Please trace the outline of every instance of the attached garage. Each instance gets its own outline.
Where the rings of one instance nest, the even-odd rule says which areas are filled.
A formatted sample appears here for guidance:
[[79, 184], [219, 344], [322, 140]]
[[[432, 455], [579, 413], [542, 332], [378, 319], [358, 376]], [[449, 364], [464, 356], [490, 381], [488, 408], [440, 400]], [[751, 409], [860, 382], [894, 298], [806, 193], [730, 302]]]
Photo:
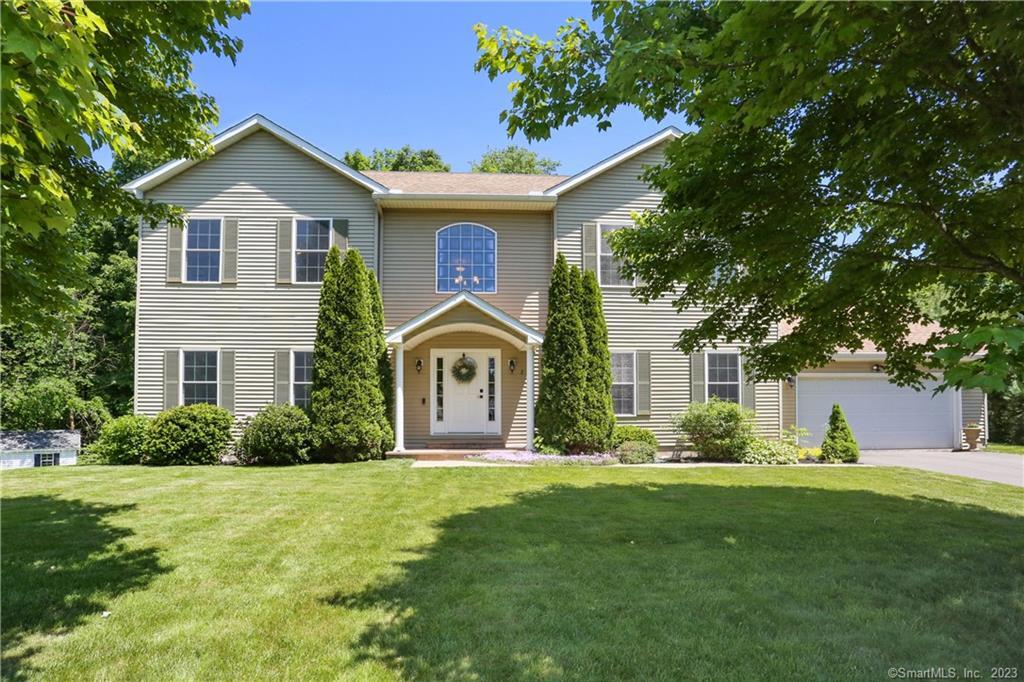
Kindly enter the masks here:
[[812, 433], [806, 441], [815, 447], [821, 443], [833, 404], [840, 404], [861, 449], [899, 449], [932, 448], [951, 449], [960, 445], [959, 413], [960, 393], [952, 390], [933, 395], [936, 382], [926, 382], [923, 391], [891, 384], [883, 374], [861, 374], [816, 376], [812, 373], [801, 373], [798, 378], [796, 388], [796, 423]]

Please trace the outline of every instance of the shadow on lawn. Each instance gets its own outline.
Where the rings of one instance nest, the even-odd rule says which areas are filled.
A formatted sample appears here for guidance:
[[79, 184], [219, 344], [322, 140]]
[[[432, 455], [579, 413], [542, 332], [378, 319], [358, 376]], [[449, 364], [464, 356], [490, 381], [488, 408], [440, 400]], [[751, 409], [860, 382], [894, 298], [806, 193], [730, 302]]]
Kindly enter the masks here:
[[0, 511], [2, 526], [2, 599], [2, 678], [17, 679], [28, 676], [31, 671], [30, 659], [42, 649], [30, 639], [36, 636], [58, 636], [66, 633], [106, 607], [111, 598], [146, 584], [156, 576], [170, 569], [161, 565], [155, 549], [127, 549], [123, 542], [133, 531], [110, 524], [108, 517], [130, 510], [135, 505], [102, 505], [48, 496], [28, 496], [4, 499]]
[[868, 492], [786, 487], [725, 487], [706, 485], [606, 485], [590, 487], [555, 487], [517, 497], [507, 505], [479, 509], [443, 520], [437, 539], [404, 565], [401, 577], [355, 595], [333, 594], [323, 601], [342, 610], [384, 610], [388, 615], [363, 633], [357, 645], [360, 661], [378, 661], [407, 677], [505, 679], [860, 678], [885, 679], [887, 667], [1022, 665], [1024, 574], [1024, 521], [992, 511], [919, 498], [907, 499]]

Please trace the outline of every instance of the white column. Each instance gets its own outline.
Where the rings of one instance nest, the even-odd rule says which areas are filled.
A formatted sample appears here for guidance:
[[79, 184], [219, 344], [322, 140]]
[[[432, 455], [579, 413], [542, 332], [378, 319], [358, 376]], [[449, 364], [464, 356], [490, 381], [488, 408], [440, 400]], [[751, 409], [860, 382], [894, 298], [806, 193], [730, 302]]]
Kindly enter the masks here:
[[527, 344], [526, 349], [526, 412], [527, 450], [532, 451], [533, 447], [535, 428], [534, 412], [535, 406], [534, 348], [534, 344]]
[[404, 344], [400, 343], [395, 346], [395, 443], [394, 451], [399, 452], [404, 451]]

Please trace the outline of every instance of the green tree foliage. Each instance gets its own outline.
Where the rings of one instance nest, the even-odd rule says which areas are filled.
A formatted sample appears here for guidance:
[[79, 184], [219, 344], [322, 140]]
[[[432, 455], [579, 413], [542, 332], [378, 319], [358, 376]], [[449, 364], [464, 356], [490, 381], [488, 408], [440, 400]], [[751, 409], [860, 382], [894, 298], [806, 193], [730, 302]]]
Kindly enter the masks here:
[[53, 429], [76, 429], [81, 431], [83, 444], [88, 444], [97, 437], [102, 426], [110, 417], [110, 413], [99, 398], [85, 400], [79, 396], [73, 383], [64, 378], [50, 377], [31, 384], [16, 392], [5, 394], [2, 412], [2, 425], [3, 429], [26, 430]]
[[375, 272], [367, 268], [367, 289], [371, 310], [376, 348], [379, 386], [384, 400], [386, 424], [381, 426], [385, 429], [386, 437], [384, 447], [385, 451], [390, 450], [394, 447], [394, 433], [393, 429], [394, 409], [394, 380], [392, 367], [384, 332], [385, 319], [381, 289]]
[[571, 270], [563, 254], [559, 252], [552, 272], [548, 298], [548, 312], [542, 351], [540, 387], [536, 418], [537, 430], [544, 443], [569, 454], [587, 451], [586, 400], [588, 381], [588, 358], [585, 331], [579, 313], [578, 298], [574, 298], [575, 289]]
[[248, 12], [248, 3], [241, 0], [206, 3], [67, 2], [5, 2], [0, 5], [3, 68], [0, 161], [4, 199], [0, 212], [0, 249], [2, 253], [3, 321], [47, 322], [46, 313], [74, 307], [73, 288], [82, 280], [86, 264], [65, 237], [81, 213], [104, 217], [144, 215], [153, 221], [176, 213], [170, 207], [140, 201], [122, 190], [115, 174], [104, 170], [92, 159], [92, 152], [107, 145], [116, 156], [128, 156], [145, 146], [161, 157], [198, 157], [208, 149], [208, 128], [217, 121], [214, 99], [197, 91], [190, 77], [193, 55], [208, 52], [234, 60], [242, 43], [224, 33], [223, 27]]
[[150, 423], [146, 433], [143, 451], [142, 463], [150, 465], [191, 465], [218, 464], [222, 455], [226, 454], [234, 419], [228, 411], [218, 406], [201, 403], [191, 405], [174, 407], [157, 415]]
[[1014, 382], [1003, 392], [989, 396], [989, 425], [988, 441], [993, 442], [1024, 445], [1024, 380], [1019, 380]]
[[373, 150], [368, 157], [358, 149], [347, 152], [343, 155], [343, 163], [358, 171], [368, 170], [379, 171], [427, 171], [450, 172], [450, 164], [445, 163], [438, 152], [432, 149], [415, 150], [408, 144], [399, 149], [387, 148]]
[[471, 167], [472, 172], [491, 173], [534, 174], [553, 174], [561, 164], [557, 161], [540, 157], [538, 153], [525, 148], [509, 144], [506, 148], [496, 149], [488, 148], [478, 161], [472, 162]]
[[378, 370], [379, 348], [377, 337], [381, 332], [375, 328], [364, 263], [357, 250], [348, 249], [343, 262], [337, 246], [329, 251], [321, 290], [314, 355], [315, 359], [312, 396], [313, 441], [319, 458], [330, 461], [352, 461], [381, 458], [392, 437], [386, 417]]
[[587, 388], [585, 414], [585, 421], [589, 431], [588, 438], [591, 451], [605, 452], [610, 445], [615, 422], [614, 411], [611, 396], [612, 381], [611, 358], [608, 346], [608, 332], [603, 310], [601, 290], [596, 275], [591, 269], [582, 274], [579, 297], [580, 317], [584, 328], [587, 345]]
[[[1024, 122], [1018, 103], [1024, 95], [1024, 24], [1014, 3], [662, 3], [649, 0], [635, 3], [593, 3], [594, 24], [571, 18], [550, 42], [503, 27], [493, 32], [478, 25], [479, 69], [494, 78], [511, 73], [512, 106], [501, 114], [510, 134], [522, 131], [528, 139], [546, 139], [552, 130], [591, 116], [603, 130], [618, 106], [634, 106], [650, 119], [684, 119], [694, 130], [666, 145], [664, 165], [649, 170], [645, 178], [665, 196], [659, 211], [641, 216], [637, 229], [618, 231], [612, 240], [629, 273], [641, 276], [640, 298], [673, 297], [678, 307], [705, 306], [710, 315], [679, 338], [682, 352], [696, 351], [710, 339], [725, 338], [753, 345], [746, 364], [759, 376], [778, 379], [829, 360], [839, 348], [857, 349], [868, 339], [887, 353], [887, 365], [901, 384], [921, 381], [924, 365], [943, 370], [945, 384], [1000, 390], [1024, 363], [1024, 156]], [[907, 342], [908, 325], [933, 319], [948, 331], [921, 342]], [[917, 293], [939, 283], [948, 293], [940, 310], [924, 310]], [[770, 335], [778, 320], [798, 321], [793, 333], [775, 342]]]
[[853, 433], [846, 420], [843, 412], [839, 404], [834, 404], [829, 419], [826, 431], [821, 448], [821, 457], [824, 462], [837, 462], [854, 463], [859, 460], [859, 448]]

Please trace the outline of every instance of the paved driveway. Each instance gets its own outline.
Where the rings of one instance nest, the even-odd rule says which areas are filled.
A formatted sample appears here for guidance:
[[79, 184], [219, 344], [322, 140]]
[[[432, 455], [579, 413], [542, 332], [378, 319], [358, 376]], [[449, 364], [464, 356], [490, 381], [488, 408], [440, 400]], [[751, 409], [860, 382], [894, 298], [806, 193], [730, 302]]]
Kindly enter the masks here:
[[1024, 487], [1024, 456], [1004, 453], [972, 452], [953, 452], [946, 450], [863, 450], [861, 454], [861, 462], [866, 464], [907, 467], [992, 481]]

